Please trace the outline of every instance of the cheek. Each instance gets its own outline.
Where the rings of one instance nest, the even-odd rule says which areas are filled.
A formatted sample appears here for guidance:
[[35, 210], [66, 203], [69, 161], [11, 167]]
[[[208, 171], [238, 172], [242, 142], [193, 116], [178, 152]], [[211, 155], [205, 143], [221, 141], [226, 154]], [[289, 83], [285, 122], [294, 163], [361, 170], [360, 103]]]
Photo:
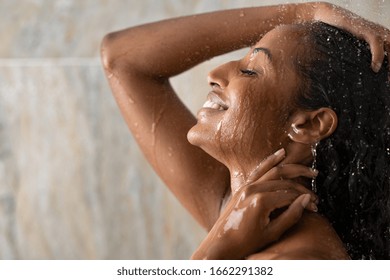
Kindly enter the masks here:
[[227, 150], [231, 150], [236, 152], [245, 154], [252, 149], [251, 148], [256, 141], [262, 128], [263, 111], [258, 106], [257, 102], [254, 102], [250, 94], [240, 98], [233, 99], [234, 105], [228, 111], [223, 118], [220, 133], [220, 141]]
[[260, 153], [264, 151], [270, 152], [277, 147], [283, 136], [284, 128], [288, 114], [284, 113], [285, 103], [282, 98], [278, 98], [278, 93], [269, 88], [263, 88], [256, 91], [252, 88], [248, 88], [244, 97], [234, 99], [234, 105], [224, 117], [220, 134], [220, 140], [226, 148], [235, 151], [236, 154], [241, 154], [246, 156]]

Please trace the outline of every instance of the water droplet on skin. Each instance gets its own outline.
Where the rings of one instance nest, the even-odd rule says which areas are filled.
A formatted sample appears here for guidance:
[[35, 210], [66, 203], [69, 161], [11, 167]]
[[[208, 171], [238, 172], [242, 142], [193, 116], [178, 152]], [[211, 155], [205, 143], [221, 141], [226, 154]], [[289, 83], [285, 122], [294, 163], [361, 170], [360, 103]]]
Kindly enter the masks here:
[[244, 208], [245, 209], [240, 209], [232, 211], [228, 217], [225, 225], [224, 226], [224, 233], [232, 229], [233, 230], [238, 230], [241, 222], [243, 218], [243, 215], [246, 209]]
[[244, 11], [240, 11], [240, 12], [239, 16], [242, 17], [246, 16], [245, 15]]
[[[317, 149], [318, 143], [319, 142], [315, 143], [311, 146], [311, 150], [313, 158], [312, 167], [310, 167], [314, 170], [315, 170], [317, 166]], [[317, 178], [313, 178], [311, 183], [312, 187], [312, 191], [315, 193], [317, 192], [316, 179]]]
[[257, 205], [257, 198], [256, 197], [252, 199], [250, 205], [251, 207], [255, 208]]
[[294, 122], [291, 126], [294, 132], [294, 133], [299, 134], [299, 132], [300, 132], [298, 128], [297, 128], [295, 123]]
[[222, 126], [222, 120], [218, 123], [217, 127], [217, 131], [220, 131]]

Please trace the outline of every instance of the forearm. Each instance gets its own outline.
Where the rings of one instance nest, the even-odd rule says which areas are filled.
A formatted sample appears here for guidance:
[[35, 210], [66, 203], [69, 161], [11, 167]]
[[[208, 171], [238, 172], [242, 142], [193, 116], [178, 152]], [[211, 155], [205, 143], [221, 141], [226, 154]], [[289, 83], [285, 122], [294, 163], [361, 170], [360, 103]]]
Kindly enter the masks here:
[[279, 24], [290, 24], [302, 20], [307, 20], [313, 18], [318, 3], [309, 3], [307, 4], [292, 4], [221, 11], [166, 20], [127, 29], [110, 34], [105, 37], [102, 50], [106, 68], [111, 69], [117, 67], [135, 70], [150, 77], [167, 78], [180, 73], [210, 58], [238, 49], [249, 46], [256, 42], [259, 38]]
[[209, 233], [192, 255], [191, 258], [193, 260], [218, 260], [244, 259], [238, 255], [238, 250], [234, 248], [237, 244], [232, 244], [223, 234], [219, 236], [217, 234], [214, 227]]

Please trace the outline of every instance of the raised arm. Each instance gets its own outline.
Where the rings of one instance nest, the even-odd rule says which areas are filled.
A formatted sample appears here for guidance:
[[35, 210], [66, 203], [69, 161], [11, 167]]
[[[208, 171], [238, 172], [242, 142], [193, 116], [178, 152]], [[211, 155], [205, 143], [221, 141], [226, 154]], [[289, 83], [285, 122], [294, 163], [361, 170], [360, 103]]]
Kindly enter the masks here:
[[170, 78], [212, 57], [251, 45], [267, 32], [280, 24], [288, 24], [300, 21], [312, 20], [318, 16], [318, 12], [330, 7], [326, 3], [308, 3], [229, 10], [172, 19], [130, 28], [109, 34], [104, 39], [102, 46], [102, 58], [108, 80], [125, 121], [132, 132], [146, 157], [157, 173], [180, 201], [203, 226], [210, 229], [218, 218], [222, 199], [230, 187], [228, 170], [218, 162], [200, 149], [189, 144], [186, 137], [188, 131], [196, 122], [195, 118], [177, 97], [169, 82]]
[[218, 216], [220, 204], [224, 195], [228, 190], [230, 177], [227, 169], [200, 149], [189, 144], [186, 137], [188, 130], [195, 124], [196, 119], [181, 102], [170, 85], [169, 78], [182, 72], [212, 57], [253, 44], [265, 33], [281, 22], [289, 23], [294, 20], [296, 5], [289, 5], [284, 8], [276, 6], [224, 11], [172, 19], [135, 27], [109, 34], [105, 37], [102, 47], [102, 57], [107, 76], [114, 95], [128, 126], [132, 132], [146, 157], [158, 174], [183, 204], [204, 227], [211, 228]]

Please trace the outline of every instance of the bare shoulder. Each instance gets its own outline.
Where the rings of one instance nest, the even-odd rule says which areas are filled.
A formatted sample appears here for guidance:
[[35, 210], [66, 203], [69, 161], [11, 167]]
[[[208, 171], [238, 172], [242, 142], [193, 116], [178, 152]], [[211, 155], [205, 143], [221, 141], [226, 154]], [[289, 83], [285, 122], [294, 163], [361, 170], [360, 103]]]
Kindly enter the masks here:
[[302, 220], [289, 231], [278, 241], [259, 252], [248, 257], [247, 259], [253, 260], [257, 259], [280, 260], [332, 260], [349, 259], [348, 254], [342, 242], [327, 219], [318, 214], [306, 212], [302, 218]]

